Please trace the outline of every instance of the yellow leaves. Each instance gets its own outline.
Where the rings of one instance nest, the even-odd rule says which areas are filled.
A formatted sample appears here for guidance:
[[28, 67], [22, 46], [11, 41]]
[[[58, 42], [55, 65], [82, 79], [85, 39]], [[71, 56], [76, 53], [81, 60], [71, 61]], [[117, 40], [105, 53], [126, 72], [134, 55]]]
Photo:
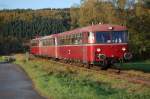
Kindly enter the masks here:
[[145, 8], [141, 5], [137, 5], [135, 9], [136, 15], [138, 16], [147, 15], [145, 14], [150, 14], [150, 10]]
[[78, 22], [79, 24], [78, 20], [80, 17], [79, 12], [79, 8], [77, 7], [71, 7], [70, 11], [71, 23], [71, 28], [74, 29], [72, 28], [77, 28], [78, 26]]
[[96, 0], [87, 0], [81, 5], [80, 10], [80, 15], [79, 22], [81, 26], [85, 26], [93, 23], [95, 24], [100, 23], [112, 23], [116, 22], [116, 15], [115, 17], [116, 11], [113, 5], [111, 4], [113, 3], [107, 2], [100, 2], [99, 0], [99, 2]]
[[118, 5], [120, 9], [124, 9], [126, 5], [126, 1], [128, 0], [118, 0]]

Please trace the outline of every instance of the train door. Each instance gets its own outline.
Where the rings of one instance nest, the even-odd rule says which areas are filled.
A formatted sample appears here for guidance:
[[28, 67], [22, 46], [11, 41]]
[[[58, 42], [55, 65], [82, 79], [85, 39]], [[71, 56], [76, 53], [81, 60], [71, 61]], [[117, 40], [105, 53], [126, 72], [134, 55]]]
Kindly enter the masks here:
[[88, 62], [91, 64], [93, 64], [94, 60], [94, 45], [93, 45], [95, 42], [95, 33], [93, 32], [88, 32]]
[[83, 47], [83, 63], [86, 63], [93, 64], [94, 60], [94, 55], [93, 51], [94, 53], [93, 45], [95, 42], [94, 32], [86, 32], [88, 33], [84, 33], [84, 37], [83, 38], [84, 42]]
[[54, 42], [55, 46], [55, 58], [58, 58], [58, 46], [57, 37], [55, 37], [55, 44]]
[[82, 52], [83, 56], [83, 63], [86, 63], [84, 64], [88, 63], [87, 53], [88, 55], [87, 51], [87, 47], [88, 37], [88, 33], [86, 32], [84, 33], [83, 34], [83, 47], [82, 45], [83, 49], [83, 54]]
[[39, 55], [42, 55], [42, 51], [41, 53], [42, 49], [42, 40], [39, 40]]

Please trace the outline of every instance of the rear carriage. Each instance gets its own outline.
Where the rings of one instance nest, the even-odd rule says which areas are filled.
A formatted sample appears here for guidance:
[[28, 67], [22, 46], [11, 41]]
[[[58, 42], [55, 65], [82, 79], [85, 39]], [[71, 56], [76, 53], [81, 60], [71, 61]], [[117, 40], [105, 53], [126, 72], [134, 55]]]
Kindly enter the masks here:
[[40, 38], [36, 38], [36, 39], [31, 40], [30, 45], [30, 53], [34, 55], [39, 55], [39, 42]]

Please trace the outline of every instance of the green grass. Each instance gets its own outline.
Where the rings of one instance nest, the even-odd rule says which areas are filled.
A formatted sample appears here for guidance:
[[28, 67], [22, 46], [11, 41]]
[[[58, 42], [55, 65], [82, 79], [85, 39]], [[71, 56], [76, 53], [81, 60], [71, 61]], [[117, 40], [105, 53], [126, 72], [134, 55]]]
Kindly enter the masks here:
[[95, 71], [84, 69], [80, 69], [77, 67], [73, 67], [65, 66], [64, 64], [60, 64], [55, 62], [42, 60], [34, 60], [26, 62], [19, 57], [19, 59], [15, 62], [18, 64], [25, 70], [33, 81], [35, 87], [40, 93], [49, 98], [54, 99], [149, 99], [150, 97], [150, 89], [145, 86], [137, 84], [129, 83], [129, 82], [125, 80], [117, 79], [113, 76], [111, 77], [107, 75], [95, 72]]
[[0, 56], [0, 62], [3, 62], [4, 60], [3, 56]]
[[126, 70], [135, 70], [142, 71], [148, 73], [150, 73], [150, 60], [146, 60], [144, 61], [135, 62], [123, 63], [120, 67], [121, 69]]
[[0, 56], [0, 60], [2, 60], [2, 56]]
[[137, 70], [150, 73], [150, 63], [127, 63], [123, 64], [124, 65], [120, 68], [127, 70]]

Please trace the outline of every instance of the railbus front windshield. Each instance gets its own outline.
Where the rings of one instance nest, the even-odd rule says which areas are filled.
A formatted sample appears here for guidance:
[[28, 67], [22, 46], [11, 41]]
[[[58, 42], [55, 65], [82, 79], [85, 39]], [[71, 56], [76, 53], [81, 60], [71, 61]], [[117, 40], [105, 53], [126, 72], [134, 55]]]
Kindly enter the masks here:
[[96, 43], [127, 43], [128, 39], [128, 32], [126, 31], [112, 31], [110, 32], [96, 32]]

